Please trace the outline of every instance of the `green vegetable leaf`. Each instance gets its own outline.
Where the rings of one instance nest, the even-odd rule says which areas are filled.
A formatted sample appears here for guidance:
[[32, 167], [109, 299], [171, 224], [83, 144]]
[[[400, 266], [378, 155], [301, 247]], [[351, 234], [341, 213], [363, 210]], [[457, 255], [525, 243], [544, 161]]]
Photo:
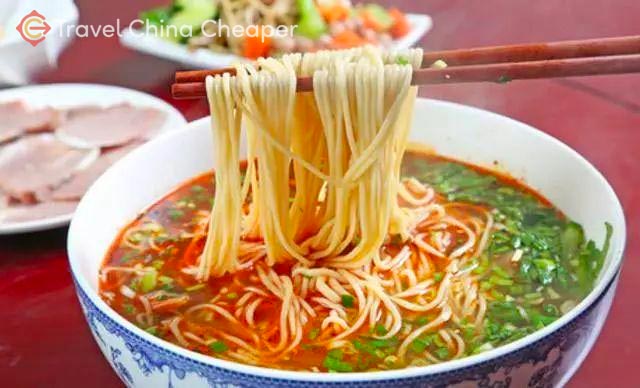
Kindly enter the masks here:
[[377, 324], [374, 329], [376, 334], [380, 336], [383, 336], [387, 334], [388, 332], [384, 325], [380, 324]]
[[159, 26], [166, 25], [170, 19], [172, 14], [172, 9], [168, 7], [161, 7], [142, 12], [138, 17], [148, 25]]
[[400, 65], [409, 65], [410, 62], [409, 61], [406, 57], [402, 56], [398, 56], [397, 60], [396, 58], [396, 63]]
[[298, 26], [295, 30], [295, 33], [313, 40], [317, 39], [325, 33], [328, 29], [327, 25], [316, 6], [313, 0], [296, 0], [297, 9], [299, 15]]
[[224, 342], [220, 341], [216, 341], [209, 344], [209, 348], [215, 353], [222, 353], [228, 350], [228, 347]]
[[185, 214], [183, 210], [172, 208], [174, 209], [169, 209], [169, 211], [167, 213], [169, 217], [172, 221], [177, 221], [181, 219]]
[[353, 371], [353, 366], [347, 362], [343, 361], [343, 352], [339, 349], [331, 349], [328, 353], [323, 362], [323, 366], [331, 372], [349, 372]]
[[151, 291], [156, 287], [158, 279], [158, 273], [155, 269], [146, 272], [142, 277], [139, 285], [140, 289], [143, 293], [147, 293]]
[[354, 297], [350, 295], [346, 294], [342, 295], [341, 294], [341, 298], [342, 304], [344, 307], [351, 308], [354, 306]]
[[450, 357], [450, 353], [448, 348], [444, 347], [434, 350], [436, 351], [434, 353], [440, 360], [444, 360]]

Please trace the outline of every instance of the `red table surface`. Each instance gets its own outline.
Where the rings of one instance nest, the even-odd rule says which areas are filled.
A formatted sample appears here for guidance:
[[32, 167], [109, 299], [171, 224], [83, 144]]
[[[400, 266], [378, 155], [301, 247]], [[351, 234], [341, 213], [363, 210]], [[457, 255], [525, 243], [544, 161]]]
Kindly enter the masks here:
[[[73, 290], [65, 248], [66, 228], [48, 232], [0, 238], [0, 384], [9, 387], [58, 386], [65, 387], [84, 386], [115, 387], [121, 384], [100, 353], [86, 325]], [[615, 188], [625, 208], [630, 238], [640, 228], [640, 96], [640, 76], [612, 76], [584, 79], [514, 82], [504, 85], [490, 84], [426, 87], [421, 90], [421, 95], [466, 103], [507, 115], [537, 127], [564, 141], [587, 158], [602, 171]], [[514, 43], [636, 34], [640, 33], [640, 2], [636, 0], [552, 0], [536, 1], [514, 0], [406, 0], [384, 2], [408, 11], [432, 15], [436, 27], [421, 43], [427, 50]], [[633, 387], [639, 384], [635, 375], [640, 357], [640, 337], [633, 332], [640, 318], [638, 299], [635, 290], [640, 282], [640, 266], [636, 260], [640, 250], [638, 239], [629, 238], [626, 259], [616, 298], [608, 320], [595, 347], [570, 383], [569, 387], [598, 386]], [[175, 64], [137, 54], [121, 47], [116, 38], [78, 39], [63, 55], [58, 69], [40, 77], [40, 82], [89, 82], [121, 85], [149, 92], [169, 101], [168, 88]], [[170, 0], [114, 0], [108, 1], [78, 0], [82, 24], [113, 24], [118, 17], [126, 24], [141, 10]], [[207, 108], [203, 101], [173, 102], [191, 120], [207, 115]]]

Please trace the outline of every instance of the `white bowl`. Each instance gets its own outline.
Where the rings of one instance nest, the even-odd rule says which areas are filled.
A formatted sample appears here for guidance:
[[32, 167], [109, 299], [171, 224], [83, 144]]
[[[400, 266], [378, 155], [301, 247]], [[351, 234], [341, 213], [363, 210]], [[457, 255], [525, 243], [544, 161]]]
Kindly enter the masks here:
[[[228, 67], [238, 62], [246, 59], [233, 54], [217, 52], [202, 48], [193, 50], [183, 45], [172, 42], [153, 35], [146, 34], [143, 32], [127, 28], [122, 31], [120, 41], [126, 47], [147, 54], [166, 59], [188, 66], [196, 68], [219, 68]], [[415, 14], [407, 14], [407, 18], [410, 24], [411, 29], [407, 35], [395, 41], [393, 45], [393, 49], [397, 50], [409, 48], [416, 44], [432, 27], [433, 23], [431, 17], [427, 15]]]
[[[20, 100], [31, 108], [51, 107], [63, 109], [87, 105], [91, 105], [104, 107], [122, 103], [128, 103], [134, 106], [153, 108], [165, 113], [166, 117], [165, 123], [159, 128], [158, 136], [168, 131], [183, 126], [186, 122], [182, 114], [171, 105], [164, 101], [151, 95], [130, 89], [112, 86], [92, 84], [46, 84], [8, 89], [0, 91], [0, 103]], [[6, 223], [0, 223], [0, 235], [14, 234], [46, 230], [66, 225], [71, 221], [72, 213], [29, 221]]]
[[605, 235], [604, 222], [612, 224], [614, 231], [609, 252], [594, 290], [574, 309], [547, 327], [515, 342], [478, 355], [430, 366], [372, 373], [332, 374], [283, 371], [245, 365], [216, 359], [178, 347], [146, 333], [120, 316], [98, 297], [98, 271], [106, 252], [119, 230], [143, 209], [154, 202], [177, 185], [214, 166], [208, 118], [192, 123], [184, 130], [176, 131], [143, 146], [120, 161], [101, 177], [82, 200], [70, 227], [68, 242], [70, 262], [80, 301], [97, 342], [114, 369], [127, 385], [135, 386], [172, 385], [182, 387], [213, 386], [333, 386], [444, 385], [490, 384], [499, 383], [515, 386], [561, 385], [573, 374], [595, 341], [609, 310], [622, 260], [626, 232], [622, 208], [613, 190], [599, 172], [583, 158], [561, 142], [520, 122], [488, 112], [451, 103], [420, 99], [416, 106], [412, 139], [433, 146], [438, 153], [486, 166], [498, 165], [543, 194], [570, 217], [583, 225], [587, 236], [601, 244]]

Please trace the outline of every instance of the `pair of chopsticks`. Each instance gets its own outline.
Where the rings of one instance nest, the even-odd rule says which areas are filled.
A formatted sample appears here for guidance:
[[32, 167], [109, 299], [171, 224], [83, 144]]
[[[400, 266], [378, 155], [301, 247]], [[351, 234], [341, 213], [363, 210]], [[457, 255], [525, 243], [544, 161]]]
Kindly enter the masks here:
[[[424, 54], [423, 66], [431, 66], [435, 61], [442, 60], [447, 64], [447, 68], [438, 68], [424, 67], [413, 72], [412, 85], [442, 84], [474, 82], [507, 82], [513, 80], [630, 73], [640, 72], [640, 36], [632, 36], [556, 42], [488, 47], [428, 52]], [[172, 96], [177, 99], [191, 99], [206, 97], [205, 80], [207, 76], [226, 73], [235, 74], [235, 69], [227, 69], [177, 72], [175, 82], [172, 86]], [[311, 77], [298, 78], [297, 91], [312, 91], [313, 81]]]

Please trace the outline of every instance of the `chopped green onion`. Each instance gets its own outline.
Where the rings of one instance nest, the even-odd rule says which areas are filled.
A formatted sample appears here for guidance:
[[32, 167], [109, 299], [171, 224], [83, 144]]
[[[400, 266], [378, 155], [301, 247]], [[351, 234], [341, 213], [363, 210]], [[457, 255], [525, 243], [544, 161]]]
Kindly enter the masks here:
[[520, 285], [514, 285], [509, 288], [510, 293], [514, 295], [520, 295], [524, 293], [525, 291], [525, 290], [524, 286]]
[[190, 190], [195, 194], [197, 194], [205, 192], [206, 190], [205, 188], [199, 185], [195, 185], [190, 188]]
[[444, 275], [442, 272], [437, 272], [433, 274], [433, 277], [435, 282], [439, 282], [443, 279]]
[[393, 337], [392, 338], [386, 339], [371, 339], [369, 342], [370, 345], [376, 348], [385, 348], [392, 347], [398, 344], [399, 340], [397, 338]]
[[386, 335], [388, 332], [388, 330], [381, 324], [377, 324], [375, 327], [375, 333], [380, 336]]
[[494, 273], [499, 276], [506, 279], [510, 279], [511, 277], [511, 276], [507, 271], [502, 268], [498, 266], [492, 268], [493, 273]]
[[426, 325], [429, 321], [429, 319], [425, 316], [421, 316], [415, 320], [415, 324], [421, 326], [422, 326]]
[[392, 367], [396, 365], [398, 361], [398, 357], [394, 355], [389, 355], [391, 356], [387, 356], [384, 360], [384, 362], [387, 366]]
[[498, 300], [503, 300], [505, 295], [495, 289], [492, 289], [490, 293], [492, 297]]
[[400, 65], [409, 65], [409, 61], [406, 57], [402, 56], [398, 56], [397, 60], [396, 58], [396, 63]]
[[327, 354], [323, 362], [323, 366], [331, 372], [349, 372], [353, 371], [353, 367], [348, 363], [342, 360], [343, 358], [343, 354], [342, 350], [338, 349], [331, 349]]
[[137, 310], [134, 305], [133, 305], [129, 303], [124, 303], [123, 306], [124, 312], [129, 315], [132, 315], [136, 313], [137, 311]]
[[443, 347], [436, 349], [435, 352], [434, 352], [437, 357], [442, 360], [447, 359], [450, 355], [449, 349], [445, 347]]
[[346, 294], [345, 294], [341, 296], [342, 305], [345, 307], [350, 308], [354, 306], [354, 297], [350, 295]]
[[185, 215], [184, 211], [177, 209], [173, 208], [175, 209], [170, 209], [167, 213], [169, 217], [172, 221], [177, 221]]
[[121, 257], [119, 260], [120, 263], [126, 263], [132, 260], [137, 255], [133, 252], [128, 252], [121, 256]]
[[513, 280], [509, 279], [501, 278], [502, 277], [492, 275], [489, 279], [489, 282], [494, 285], [506, 286], [510, 286], [514, 284]]
[[431, 337], [427, 336], [425, 337], [420, 337], [415, 340], [411, 343], [411, 348], [414, 352], [419, 353], [420, 353], [424, 352], [431, 343]]
[[538, 292], [533, 292], [535, 293], [528, 293], [522, 296], [527, 300], [534, 300], [542, 298], [542, 294]]
[[560, 294], [559, 294], [551, 287], [547, 287], [546, 289], [550, 299], [555, 299], [553, 300], [559, 299], [561, 298]]
[[315, 327], [309, 332], [308, 337], [309, 340], [313, 340], [317, 338], [319, 334], [320, 330], [319, 328]]
[[546, 304], [543, 306], [543, 310], [546, 314], [557, 317], [561, 315], [559, 310], [558, 307], [552, 304]]
[[228, 347], [224, 342], [220, 341], [216, 341], [209, 344], [208, 346], [213, 352], [218, 353], [222, 353], [228, 350]]
[[226, 298], [231, 300], [236, 299], [238, 298], [238, 294], [235, 292], [231, 292], [226, 294]]
[[142, 277], [140, 281], [140, 287], [142, 292], [146, 293], [151, 291], [155, 288], [157, 284], [158, 274], [156, 270], [154, 268], [154, 270], [146, 272]]
[[137, 291], [139, 287], [140, 283], [140, 278], [136, 277], [131, 280], [129, 284], [129, 289], [130, 287], [133, 291]]
[[475, 354], [491, 350], [495, 347], [489, 342], [487, 342], [477, 347], [473, 350], [473, 354]]
[[146, 328], [145, 331], [152, 335], [156, 336], [157, 334], [157, 328], [156, 326], [153, 326]]

